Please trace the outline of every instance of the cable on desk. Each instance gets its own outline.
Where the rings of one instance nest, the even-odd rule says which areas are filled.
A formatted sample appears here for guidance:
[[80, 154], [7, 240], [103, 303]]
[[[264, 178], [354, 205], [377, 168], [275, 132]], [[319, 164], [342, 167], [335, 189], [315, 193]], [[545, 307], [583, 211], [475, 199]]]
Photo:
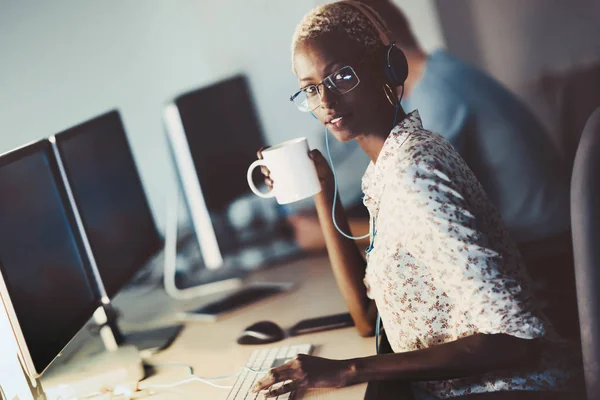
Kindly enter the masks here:
[[140, 395], [145, 397], [153, 395], [155, 393], [148, 393], [147, 389], [166, 389], [193, 382], [199, 382], [221, 389], [230, 389], [234, 386], [225, 385], [221, 385], [211, 382], [214, 381], [232, 379], [237, 378], [241, 371], [244, 370], [255, 373], [267, 373], [271, 369], [258, 370], [245, 366], [241, 368], [239, 372], [231, 375], [208, 378], [195, 376], [193, 372], [193, 367], [187, 364], [178, 362], [167, 362], [156, 364], [148, 364], [148, 366], [154, 368], [164, 366], [177, 366], [187, 368], [190, 373], [189, 377], [172, 383], [162, 384], [144, 385], [143, 381], [137, 383], [135, 392], [124, 388], [116, 388], [111, 391], [97, 391], [80, 397], [72, 396], [64, 397], [59, 395], [58, 400], [80, 400], [97, 399], [100, 395], [102, 400], [127, 400], [140, 398]]
[[[144, 385], [139, 385], [143, 382], [138, 383], [138, 388], [149, 389], [153, 389], [170, 388], [192, 382], [200, 382], [217, 388], [226, 389], [231, 389], [233, 386], [215, 384], [211, 381], [223, 380], [237, 378], [240, 372], [231, 375], [208, 378], [199, 377], [193, 374], [193, 369], [191, 366], [184, 363], [174, 362], [165, 362], [167, 363], [154, 364], [150, 364], [151, 367], [170, 366], [180, 366], [188, 368], [190, 371], [190, 377], [179, 381], [168, 384]], [[270, 371], [270, 369], [260, 370], [253, 369], [249, 367], [245, 366], [240, 369], [243, 370], [247, 370], [254, 373], [266, 373]]]
[[[153, 364], [148, 364], [148, 366], [153, 368], [157, 367], [166, 366], [180, 366], [189, 369], [190, 375], [194, 376], [194, 371], [192, 366], [184, 363], [178, 362], [163, 362], [165, 363]], [[208, 378], [200, 378], [202, 379], [211, 381], [218, 380], [232, 379], [237, 377], [240, 372], [230, 375]], [[255, 373], [268, 373], [271, 369], [258, 370], [245, 366], [240, 369]]]
[[[149, 386], [144, 385], [142, 389], [155, 389], [170, 388], [184, 384], [197, 381], [221, 389], [231, 389], [233, 386], [215, 384], [209, 380], [194, 376], [177, 382], [167, 384], [163, 384], [147, 385]], [[139, 389], [139, 383], [138, 386]]]

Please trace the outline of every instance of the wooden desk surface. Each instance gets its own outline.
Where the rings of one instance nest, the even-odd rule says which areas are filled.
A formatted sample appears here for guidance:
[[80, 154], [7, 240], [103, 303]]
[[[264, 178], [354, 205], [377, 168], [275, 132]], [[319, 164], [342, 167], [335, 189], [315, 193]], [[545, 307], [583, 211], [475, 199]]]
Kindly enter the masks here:
[[[253, 350], [263, 347], [277, 347], [292, 344], [310, 343], [315, 346], [314, 355], [337, 359], [350, 358], [371, 355], [375, 352], [374, 338], [361, 338], [352, 327], [290, 338], [283, 341], [261, 346], [244, 346], [236, 344], [236, 338], [245, 327], [262, 320], [271, 320], [286, 329], [302, 319], [338, 313], [347, 311], [336, 285], [327, 257], [313, 257], [291, 262], [287, 265], [258, 272], [252, 275], [249, 281], [256, 282], [292, 281], [298, 284], [293, 291], [266, 299], [225, 316], [217, 322], [188, 322], [180, 337], [167, 349], [147, 359], [152, 364], [179, 362], [193, 366], [196, 375], [202, 377], [213, 377], [235, 374], [244, 365]], [[161, 290], [144, 295], [137, 295], [133, 292], [125, 293], [117, 299], [116, 304], [124, 312], [128, 324], [121, 324], [126, 329], [148, 327], [148, 320], [162, 324], [175, 321], [176, 312], [206, 302], [206, 298], [187, 302], [175, 302], [167, 298]], [[167, 389], [156, 389], [152, 399], [160, 400], [175, 399], [226, 399], [229, 390], [214, 388], [200, 382], [193, 382]], [[309, 390], [301, 399], [363, 399], [366, 385], [362, 384], [341, 389], [329, 390], [321, 389]], [[172, 383], [190, 377], [185, 368], [173, 366], [159, 367], [159, 373], [143, 381], [140, 386]], [[233, 380], [218, 383], [232, 385]]]

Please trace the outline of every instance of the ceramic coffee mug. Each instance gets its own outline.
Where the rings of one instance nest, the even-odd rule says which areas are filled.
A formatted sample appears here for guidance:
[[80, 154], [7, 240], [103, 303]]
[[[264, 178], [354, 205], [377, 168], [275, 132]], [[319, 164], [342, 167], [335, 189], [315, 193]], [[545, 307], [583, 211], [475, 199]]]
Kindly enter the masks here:
[[[309, 155], [309, 147], [306, 137], [290, 140], [270, 147], [262, 151], [263, 160], [256, 160], [250, 166], [247, 173], [248, 184], [253, 192], [260, 197], [267, 198], [276, 197], [278, 204], [288, 204], [314, 195], [321, 191], [321, 187], [315, 166]], [[271, 191], [263, 194], [254, 184], [252, 178], [253, 170], [259, 166], [266, 166], [270, 171], [270, 176], [274, 183]]]

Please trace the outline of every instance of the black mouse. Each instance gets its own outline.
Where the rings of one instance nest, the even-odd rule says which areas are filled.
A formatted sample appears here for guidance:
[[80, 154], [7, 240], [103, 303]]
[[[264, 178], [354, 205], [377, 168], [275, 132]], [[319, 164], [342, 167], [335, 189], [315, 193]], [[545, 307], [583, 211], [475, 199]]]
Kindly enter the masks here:
[[260, 321], [246, 328], [237, 339], [237, 344], [265, 344], [279, 341], [285, 338], [285, 332], [280, 326], [273, 322], [269, 321]]

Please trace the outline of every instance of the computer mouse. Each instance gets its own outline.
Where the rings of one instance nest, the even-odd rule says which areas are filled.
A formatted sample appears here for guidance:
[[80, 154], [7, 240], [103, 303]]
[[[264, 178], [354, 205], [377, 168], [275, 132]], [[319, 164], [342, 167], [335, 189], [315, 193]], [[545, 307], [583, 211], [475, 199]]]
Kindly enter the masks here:
[[248, 344], [265, 344], [279, 341], [285, 338], [285, 331], [278, 325], [271, 321], [260, 321], [246, 328], [237, 339], [237, 343], [245, 345]]

